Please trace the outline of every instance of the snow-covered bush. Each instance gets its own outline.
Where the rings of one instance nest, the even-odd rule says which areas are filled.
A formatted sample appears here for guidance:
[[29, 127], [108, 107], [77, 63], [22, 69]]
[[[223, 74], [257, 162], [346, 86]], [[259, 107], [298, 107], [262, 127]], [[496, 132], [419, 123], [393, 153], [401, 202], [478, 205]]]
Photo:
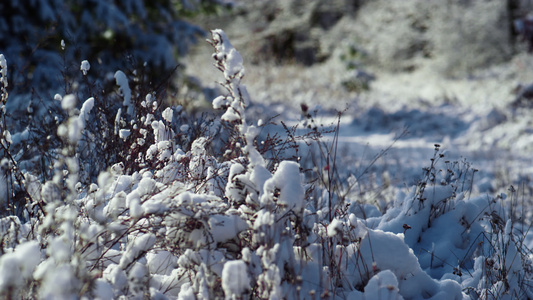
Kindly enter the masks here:
[[[355, 183], [341, 181], [336, 145], [319, 142], [320, 157], [314, 160], [316, 176], [310, 176], [302, 166], [308, 163], [281, 153], [280, 149], [296, 150], [298, 141], [315, 142], [319, 133], [314, 127], [299, 140], [290, 134], [283, 143], [274, 135], [260, 141], [259, 128], [248, 120], [245, 112], [251, 100], [241, 80], [244, 75], [243, 59], [222, 30], [213, 30], [211, 44], [214, 48], [215, 65], [224, 75], [223, 86], [227, 92], [213, 100], [213, 107], [225, 111], [215, 120], [196, 120], [195, 130], [180, 117], [182, 112], [173, 107], [161, 109], [157, 94], [133, 92], [124, 73], [116, 71], [115, 80], [121, 91], [123, 105], [109, 121], [98, 123], [97, 118], [108, 117], [100, 109], [98, 99], [89, 97], [79, 106], [75, 95], [57, 95], [64, 114], [55, 132], [63, 141], [55, 150], [49, 177], [41, 177], [20, 168], [11, 153], [9, 133], [2, 127], [1, 144], [6, 157], [0, 193], [10, 200], [11, 190], [17, 190], [22, 200], [0, 204], [8, 209], [0, 217], [0, 296], [8, 298], [191, 299], [334, 299], [516, 299], [531, 298], [531, 253], [522, 242], [528, 230], [524, 221], [509, 216], [504, 197], [470, 196], [475, 172], [466, 162], [449, 162], [436, 144], [435, 155], [416, 186], [407, 194], [399, 194], [379, 209], [368, 203], [360, 203], [351, 191]], [[97, 158], [94, 154], [94, 140], [114, 140], [120, 155]], [[86, 171], [98, 160], [105, 168], [93, 179]], [[0, 55], [1, 81], [6, 88], [5, 60]], [[96, 124], [102, 124], [102, 132], [90, 129]], [[81, 68], [90, 72], [89, 66], [82, 63]], [[7, 90], [1, 91], [7, 100]]]
[[[122, 160], [131, 152], [146, 151], [142, 146], [131, 149], [131, 143], [119, 143], [122, 139], [111, 139], [118, 108], [125, 104], [121, 118], [128, 126], [123, 126], [122, 134], [132, 133], [133, 122], [139, 124], [135, 117], [145, 112], [141, 110], [134, 116], [127, 108], [138, 107], [149, 93], [156, 93], [160, 107], [164, 100], [169, 85], [169, 94], [175, 86], [174, 81], [179, 73], [177, 59], [185, 55], [191, 45], [200, 37], [205, 35], [206, 31], [186, 20], [190, 15], [215, 13], [221, 9], [232, 6], [231, 0], [165, 1], [155, 1], [134, 0], [130, 1], [56, 0], [33, 1], [29, 0], [7, 0], [0, 3], [0, 51], [9, 61], [10, 92], [13, 96], [4, 105], [5, 113], [11, 117], [5, 120], [12, 134], [12, 152], [20, 166], [43, 178], [51, 178], [52, 174], [50, 166], [57, 157], [55, 150], [62, 147], [62, 139], [57, 135], [56, 127], [69, 117], [61, 107], [61, 96], [73, 94], [80, 103], [86, 99], [94, 97], [95, 111], [87, 116], [87, 127], [79, 146], [84, 163], [79, 166], [94, 181], [100, 171], [105, 170], [109, 164], [123, 161], [128, 169], [132, 164]], [[116, 82], [124, 83], [127, 78], [132, 97], [125, 94], [117, 96]], [[118, 69], [125, 76], [114, 78]], [[93, 141], [86, 144], [83, 140]]]

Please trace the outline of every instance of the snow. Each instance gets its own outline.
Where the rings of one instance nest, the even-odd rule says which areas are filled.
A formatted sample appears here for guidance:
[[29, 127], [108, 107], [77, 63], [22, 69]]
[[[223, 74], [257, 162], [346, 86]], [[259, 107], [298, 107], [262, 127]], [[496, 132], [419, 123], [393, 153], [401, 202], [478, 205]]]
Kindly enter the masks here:
[[257, 213], [256, 220], [255, 220], [253, 228], [257, 230], [259, 229], [263, 226], [269, 227], [274, 225], [274, 215], [267, 211], [262, 210]]
[[119, 132], [119, 137], [124, 140], [128, 138], [130, 136], [131, 132], [129, 129], [120, 129]]
[[338, 234], [336, 233], [342, 232], [343, 222], [337, 219], [334, 219], [327, 227], [328, 236], [332, 237], [336, 235]]
[[194, 291], [190, 285], [189, 283], [185, 283], [180, 290], [178, 297], [178, 299], [183, 300], [196, 300], [196, 297]]
[[29, 136], [30, 133], [28, 128], [27, 127], [24, 131], [15, 133], [11, 138], [12, 141], [15, 145], [27, 140], [28, 140]]
[[171, 252], [167, 251], [152, 251], [147, 254], [147, 263], [149, 270], [152, 274], [157, 274], [170, 275], [177, 266], [177, 259]]
[[133, 237], [133, 243], [129, 244], [120, 260], [119, 267], [123, 269], [127, 267], [141, 254], [145, 252], [153, 246], [156, 241], [155, 235], [151, 233], [147, 233], [140, 236]]
[[225, 263], [222, 273], [222, 287], [226, 296], [226, 299], [235, 299], [239, 298], [244, 294], [246, 290], [250, 289], [250, 286], [246, 263], [240, 259], [236, 261], [229, 261]]
[[132, 115], [133, 113], [133, 106], [131, 102], [131, 99], [132, 95], [131, 91], [127, 77], [124, 72], [123, 72], [119, 70], [115, 73], [114, 77], [116, 81], [116, 83], [119, 87], [119, 93], [123, 98], [123, 105], [124, 107], [125, 105], [127, 114]]
[[131, 192], [126, 198], [126, 202], [127, 208], [128, 206], [130, 210], [130, 214], [131, 214], [133, 218], [137, 218], [138, 219], [143, 213], [143, 209], [140, 202], [140, 197], [136, 191]]
[[26, 285], [26, 280], [29, 280], [32, 276], [33, 272], [41, 260], [41, 256], [38, 241], [30, 241], [16, 247], [15, 252], [3, 254], [0, 258], [0, 290], [6, 290], [19, 287], [20, 288]]
[[208, 222], [215, 242], [225, 242], [229, 240], [237, 237], [239, 233], [249, 228], [245, 221], [236, 215], [231, 216], [223, 215], [215, 215], [210, 218]]
[[[50, 265], [46, 265], [46, 269], [43, 274], [36, 275], [36, 279], [41, 281], [42, 285], [39, 291], [39, 298], [46, 299], [64, 299], [72, 297], [73, 292], [79, 284], [78, 280], [73, 276], [72, 267], [67, 265], [60, 265], [56, 267]], [[57, 288], [59, 286], [63, 287], [61, 289]], [[40, 267], [45, 265], [41, 263]]]
[[162, 115], [163, 119], [164, 119], [171, 124], [173, 116], [173, 112], [172, 108], [168, 107], [163, 111]]
[[170, 131], [169, 131], [167, 126], [163, 123], [164, 122], [160, 120], [158, 121], [153, 121], [151, 124], [154, 134], [155, 137], [157, 142], [162, 141], [166, 141], [169, 139]]
[[189, 128], [189, 125], [185, 124], [180, 126], [180, 131], [182, 132], [186, 132], [184, 133], [188, 132]]
[[96, 279], [94, 291], [95, 299], [99, 299], [103, 300], [108, 299], [113, 299], [114, 295], [112, 287], [110, 283], [100, 278]]
[[[305, 138], [304, 121], [308, 119], [286, 106], [267, 107], [261, 100], [251, 103], [244, 80], [243, 59], [220, 29], [213, 31], [216, 63], [225, 76], [222, 82], [226, 95], [215, 98], [212, 107], [224, 109], [212, 125], [182, 125], [183, 113], [170, 107], [160, 112], [152, 94], [146, 95], [144, 106], [148, 112], [131, 123], [132, 95], [125, 73], [118, 71], [114, 74], [129, 114], [123, 116], [121, 109], [111, 115], [119, 147], [145, 145], [134, 158], [109, 162], [95, 180], [87, 175], [89, 185], [82, 185], [84, 151], [93, 151], [90, 145], [96, 98], [88, 97], [77, 111], [76, 95], [55, 95], [64, 110], [64, 120], [57, 132], [69, 142], [57, 150], [52, 181], [25, 169], [23, 186], [36, 202], [24, 206], [24, 215], [1, 215], [0, 296], [54, 298], [94, 297], [103, 299], [148, 297], [156, 299], [240, 298], [301, 299], [322, 297], [336, 299], [465, 299], [497, 295], [504, 299], [532, 297], [529, 290], [532, 240], [525, 193], [518, 202], [516, 192], [496, 193], [496, 174], [481, 170], [492, 160], [505, 159], [498, 152], [473, 155], [474, 164], [457, 155], [456, 151], [504, 141], [525, 151], [531, 142], [515, 131], [529, 132], [530, 122], [492, 108], [474, 116], [449, 104], [421, 107], [404, 107], [385, 96], [382, 107], [347, 110], [338, 131], [327, 131], [317, 138]], [[18, 172], [5, 158], [2, 164], [0, 191], [5, 196], [18, 177], [5, 171]], [[336, 117], [326, 113], [313, 120], [321, 130], [335, 127]], [[266, 121], [269, 113], [281, 113], [280, 118], [293, 132]], [[271, 143], [275, 150], [290, 144], [285, 153], [260, 152], [262, 142]], [[25, 131], [13, 135], [14, 147], [32, 138]], [[396, 129], [409, 125], [412, 136], [397, 136]], [[143, 142], [133, 145], [132, 137], [143, 136]], [[498, 126], [509, 126], [513, 131], [498, 131]], [[206, 134], [199, 134], [190, 128], [202, 128]], [[291, 135], [303, 136], [298, 140], [290, 140]], [[522, 160], [523, 171], [531, 171]], [[213, 153], [230, 154], [216, 158]], [[35, 291], [25, 290], [35, 284]], [[253, 117], [259, 110], [260, 120]]]
[[[227, 67], [227, 68], [224, 73], [225, 77], [231, 78], [231, 77], [239, 75], [240, 76], [244, 76], [243, 61], [242, 57], [241, 57], [240, 53], [233, 48], [227, 53], [222, 52], [226, 57], [225, 56]], [[222, 50], [223, 51], [227, 49]]]
[[89, 117], [89, 115], [94, 106], [94, 101], [96, 100], [92, 97], [90, 97], [84, 102], [80, 110], [80, 112], [79, 117], [82, 123], [84, 129], [86, 121], [88, 121]]
[[81, 63], [80, 70], [82, 71], [83, 75], [87, 75], [87, 73], [90, 69], [90, 64], [87, 60], [83, 60]]
[[367, 284], [364, 289], [364, 294], [357, 292], [353, 292], [349, 296], [350, 299], [374, 299], [378, 300], [393, 299], [397, 299], [401, 300], [404, 299], [398, 292], [398, 281], [395, 275], [390, 270], [386, 270], [380, 272], [372, 277]]
[[6, 88], [7, 90], [8, 84], [8, 78], [7, 73], [8, 75], [7, 61], [4, 55], [0, 53], [0, 81], [2, 85], [2, 105], [5, 105], [5, 101], [7, 100], [7, 96], [8, 94]]
[[65, 96], [61, 98], [61, 106], [65, 111], [72, 110], [74, 108], [75, 108], [77, 101], [76, 96], [72, 94], [68, 94], [70, 95], [65, 95]]
[[[90, 96], [83, 104], [81, 108], [78, 116], [71, 115], [66, 124], [62, 124], [57, 128], [58, 135], [66, 139], [71, 143], [75, 144], [82, 138], [83, 132], [86, 126], [86, 123], [89, 119], [89, 115], [94, 106], [94, 98]], [[73, 110], [76, 106], [76, 96], [70, 94], [62, 97], [61, 104], [62, 108], [72, 114]]]
[[304, 191], [302, 186], [300, 176], [300, 168], [297, 163], [288, 161], [282, 161], [278, 167], [272, 178], [268, 179], [264, 184], [263, 199], [264, 199], [272, 194], [276, 188], [281, 190], [278, 199], [278, 203], [296, 211], [303, 209], [304, 201]]
[[103, 274], [103, 278], [114, 286], [120, 289], [126, 285], [127, 283], [127, 278], [125, 273], [118, 265], [114, 264], [110, 264], [104, 271]]
[[229, 101], [228, 101], [226, 96], [219, 96], [213, 100], [212, 103], [214, 109], [220, 109], [229, 105]]

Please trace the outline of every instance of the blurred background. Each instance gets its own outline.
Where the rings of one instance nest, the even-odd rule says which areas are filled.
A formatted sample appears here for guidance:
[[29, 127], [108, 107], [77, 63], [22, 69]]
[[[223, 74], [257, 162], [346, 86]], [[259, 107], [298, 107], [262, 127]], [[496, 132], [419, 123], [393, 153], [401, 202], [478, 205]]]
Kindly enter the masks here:
[[[220, 28], [225, 30], [234, 45], [243, 55], [248, 72], [247, 83], [260, 102], [269, 100], [298, 103], [305, 100], [342, 110], [347, 103], [370, 107], [381, 103], [378, 98], [385, 98], [388, 107], [391, 97], [403, 105], [423, 106], [430, 102], [458, 101], [468, 105], [479, 104], [486, 108], [487, 100], [492, 106], [515, 101], [515, 88], [532, 83], [531, 60], [528, 54], [533, 36], [529, 13], [533, 6], [532, 1], [508, 0], [494, 0], [490, 1], [468, 0], [429, 1], [423, 0], [389, 1], [371, 0], [249, 1], [236, 1], [232, 10], [216, 15], [200, 15], [193, 21], [205, 28]], [[210, 49], [200, 44], [194, 51], [200, 55], [187, 59], [191, 74], [213, 81], [213, 72], [203, 62]], [[464, 87], [463, 80], [468, 80], [472, 86]], [[483, 90], [472, 96], [472, 89]]]

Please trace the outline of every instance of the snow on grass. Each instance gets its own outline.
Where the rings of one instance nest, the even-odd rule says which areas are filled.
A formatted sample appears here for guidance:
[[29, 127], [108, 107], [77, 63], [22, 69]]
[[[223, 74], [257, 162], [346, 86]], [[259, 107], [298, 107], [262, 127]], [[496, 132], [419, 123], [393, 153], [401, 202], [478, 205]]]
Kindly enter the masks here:
[[374, 299], [378, 300], [393, 299], [404, 299], [398, 292], [398, 281], [395, 275], [390, 270], [386, 270], [380, 272], [371, 278], [367, 284], [364, 289], [364, 294], [356, 291], [350, 293], [348, 297], [351, 299]]
[[234, 215], [230, 216], [226, 215], [214, 215], [210, 217], [208, 222], [210, 227], [213, 238], [217, 243], [221, 242], [225, 242], [232, 239], [238, 237], [238, 234], [248, 228], [248, 226], [245, 221], [241, 219], [238, 215]]

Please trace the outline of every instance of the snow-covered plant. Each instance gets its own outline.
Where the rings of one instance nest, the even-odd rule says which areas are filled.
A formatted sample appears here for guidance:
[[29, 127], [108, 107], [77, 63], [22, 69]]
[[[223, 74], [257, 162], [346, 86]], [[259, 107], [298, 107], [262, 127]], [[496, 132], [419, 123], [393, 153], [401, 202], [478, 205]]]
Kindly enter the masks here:
[[[246, 123], [245, 110], [250, 101], [246, 87], [240, 82], [244, 75], [243, 61], [239, 52], [235, 50], [222, 30], [213, 30], [211, 43], [215, 49], [213, 56], [216, 62], [216, 67], [224, 73], [225, 81], [221, 84], [226, 88], [228, 95], [220, 96], [213, 101], [214, 108], [222, 108], [227, 109], [220, 119], [234, 125], [238, 134], [233, 144], [238, 152], [233, 155], [241, 153], [245, 156], [235, 158], [235, 163], [231, 166], [225, 195], [232, 205], [245, 213], [244, 217], [253, 227], [252, 235], [248, 241], [249, 248], [244, 248], [243, 251], [255, 250], [256, 255], [247, 258], [246, 262], [251, 265], [254, 257], [262, 262], [257, 267], [256, 283], [251, 286], [256, 296], [263, 298], [277, 297], [281, 299], [286, 292], [281, 286], [285, 271], [283, 266], [290, 265], [295, 260], [293, 252], [287, 253], [281, 253], [282, 249], [293, 244], [295, 240], [291, 232], [296, 227], [300, 227], [304, 206], [304, 191], [302, 186], [299, 166], [296, 162], [284, 161], [279, 163], [273, 175], [267, 170], [265, 160], [255, 146], [255, 140], [259, 132], [258, 128]], [[223, 286], [224, 290], [233, 293], [225, 296], [233, 297], [234, 291], [248, 285], [246, 284], [237, 287], [233, 285]], [[289, 267], [289, 271], [296, 275], [296, 271]]]
[[[23, 213], [0, 214], [0, 298], [169, 299], [440, 299], [531, 299], [531, 252], [524, 243], [529, 226], [506, 212], [505, 197], [475, 196], [471, 194], [475, 171], [467, 162], [448, 162], [438, 146], [429, 167], [425, 168], [420, 181], [406, 193], [399, 193], [380, 208], [364, 202], [352, 191], [361, 177], [345, 177], [337, 152], [338, 130], [333, 130], [333, 144], [319, 143], [317, 156], [310, 156], [311, 166], [296, 155], [302, 141], [319, 142], [316, 128], [311, 128], [312, 134], [299, 139], [286, 125], [288, 138], [268, 135], [261, 143], [258, 127], [246, 118], [250, 98], [242, 81], [244, 76], [243, 59], [222, 30], [213, 30], [212, 37], [215, 65], [225, 75], [221, 84], [227, 93], [213, 100], [213, 106], [224, 110], [220, 118], [186, 123], [184, 112], [177, 107], [164, 107], [157, 92], [133, 88], [126, 73], [114, 72], [120, 95], [117, 109], [103, 108], [104, 102], [98, 95], [81, 98], [73, 93], [55, 97], [64, 111], [58, 118], [56, 133], [63, 143], [53, 150], [50, 177], [25, 172], [21, 178], [15, 174], [12, 185], [23, 191]], [[103, 166], [95, 177], [84, 175], [97, 159]], [[118, 154], [94, 152], [97, 142], [109, 143], [101, 149], [114, 149]], [[93, 72], [83, 62], [80, 71]], [[4, 185], [0, 185], [1, 194], [8, 191]], [[302, 149], [314, 149], [309, 143]], [[78, 106], [77, 99], [87, 99]]]
[[[27, 179], [20, 168], [12, 152], [13, 139], [6, 122], [6, 105], [8, 98], [8, 70], [7, 61], [4, 55], [0, 53], [0, 147], [0, 152], [2, 156], [0, 163], [0, 216], [18, 215], [27, 217], [29, 212], [31, 213], [32, 207], [35, 203], [25, 187], [28, 184]], [[21, 134], [17, 134], [14, 140], [18, 140]], [[31, 203], [26, 203], [29, 198]]]
[[[2, 15], [0, 19], [0, 47], [10, 62], [10, 91], [14, 96], [5, 105], [14, 144], [13, 153], [18, 155], [20, 164], [39, 172], [41, 177], [49, 178], [52, 174], [49, 167], [55, 158], [54, 150], [61, 146], [61, 139], [56, 136], [56, 128], [67, 117], [53, 96], [57, 93], [62, 95], [75, 94], [80, 100], [94, 97], [97, 110], [88, 125], [88, 132], [107, 133], [111, 112], [115, 117], [117, 106], [114, 97], [114, 78], [108, 75], [122, 69], [129, 78], [133, 101], [138, 96], [135, 92], [143, 89], [156, 91], [161, 102], [164, 97], [164, 86], [175, 85], [177, 58], [186, 54], [190, 46], [201, 36], [205, 35], [205, 30], [183, 19], [194, 14], [214, 13], [224, 7], [231, 7], [232, 1], [209, 0], [189, 1], [162, 1], [154, 2], [139, 0], [120, 2], [81, 0], [53, 1], [9, 0], [2, 3]], [[91, 136], [97, 140], [97, 146], [86, 150], [98, 157], [111, 157], [112, 163], [117, 161], [112, 151], [121, 145], [106, 137], [101, 141], [99, 133]], [[88, 170], [94, 181], [100, 171], [106, 168], [100, 161], [93, 159]], [[137, 72], [142, 76], [133, 76]]]
[[0, 54], [0, 144], [4, 157], [2, 161], [0, 175], [0, 186], [2, 187], [2, 191], [0, 194], [0, 207], [9, 208], [8, 200], [13, 197], [11, 197], [8, 186], [11, 175], [11, 166], [12, 162], [8, 160], [9, 154], [9, 148], [11, 144], [11, 135], [6, 125], [6, 107], [5, 107], [8, 97], [8, 80], [7, 73], [8, 75], [7, 62], [3, 54]]

